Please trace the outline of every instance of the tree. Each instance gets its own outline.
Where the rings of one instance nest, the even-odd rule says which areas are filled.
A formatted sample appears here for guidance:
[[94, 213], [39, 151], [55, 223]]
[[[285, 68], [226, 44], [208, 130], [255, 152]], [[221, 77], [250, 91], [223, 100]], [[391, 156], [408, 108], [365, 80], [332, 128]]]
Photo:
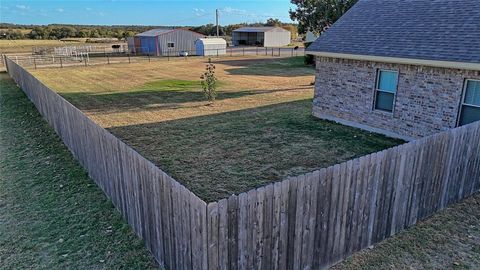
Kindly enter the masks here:
[[297, 5], [295, 10], [290, 9], [289, 13], [292, 20], [296, 20], [299, 24], [299, 33], [305, 33], [311, 31], [318, 34], [325, 30], [330, 26], [355, 4], [359, 0], [291, 0], [292, 4]]
[[284, 29], [288, 31], [290, 31], [291, 35], [292, 40], [293, 39], [296, 39], [298, 37], [298, 33], [297, 26], [292, 24], [283, 24], [285, 25], [280, 26]]
[[216, 88], [217, 79], [215, 75], [215, 65], [211, 63], [210, 57], [206, 66], [206, 70], [203, 75], [202, 73], [201, 79], [202, 79], [201, 83], [205, 97], [206, 99], [212, 103], [214, 102], [217, 95]]
[[281, 21], [279, 19], [273, 18], [268, 18], [266, 22], [266, 26], [281, 26], [283, 25]]

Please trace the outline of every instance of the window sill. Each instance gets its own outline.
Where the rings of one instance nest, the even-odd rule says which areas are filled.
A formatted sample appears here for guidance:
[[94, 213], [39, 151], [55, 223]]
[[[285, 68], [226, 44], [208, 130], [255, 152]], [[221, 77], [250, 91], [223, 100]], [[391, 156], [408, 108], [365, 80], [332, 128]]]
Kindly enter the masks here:
[[387, 116], [391, 116], [393, 119], [394, 113], [394, 111], [388, 111], [377, 109], [373, 109], [373, 112], [376, 113]]

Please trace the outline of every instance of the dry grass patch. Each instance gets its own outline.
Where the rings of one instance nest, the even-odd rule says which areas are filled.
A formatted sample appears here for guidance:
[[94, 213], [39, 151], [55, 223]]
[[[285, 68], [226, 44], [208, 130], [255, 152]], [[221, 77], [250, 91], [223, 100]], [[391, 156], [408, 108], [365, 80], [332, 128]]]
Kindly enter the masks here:
[[[310, 85], [314, 78], [314, 70], [310, 67], [305, 67], [301, 58], [277, 60], [252, 58], [213, 59], [220, 83], [218, 100], [214, 106], [204, 106], [208, 104], [201, 96], [200, 77], [204, 70], [207, 59], [196, 59], [125, 64], [85, 67], [73, 67], [61, 69], [53, 69], [31, 70], [37, 77], [85, 112], [98, 123], [107, 128], [127, 125], [153, 123], [257, 107], [310, 98], [313, 96], [313, 89]], [[182, 86], [182, 82], [198, 82], [198, 86], [186, 89]], [[172, 81], [180, 84], [169, 85]], [[258, 75], [259, 70], [267, 70]]]
[[313, 96], [313, 88], [310, 84], [314, 79], [314, 68], [303, 65], [303, 58], [245, 58], [213, 59], [220, 83], [218, 99], [212, 107], [204, 100], [199, 77], [203, 73], [207, 59], [197, 59], [125, 64], [57, 69], [47, 69], [32, 71], [36, 76], [87, 114], [95, 121], [129, 144], [205, 200], [211, 201], [276, 181], [291, 175], [296, 175], [348, 160], [352, 158], [399, 144], [401, 141], [317, 119], [311, 116], [311, 100]]
[[24, 40], [0, 40], [0, 53], [4, 54], [7, 53], [31, 53], [34, 47], [50, 47], [70, 45], [78, 45], [78, 43], [71, 43], [73, 42], [66, 43], [59, 40], [37, 40], [28, 39]]

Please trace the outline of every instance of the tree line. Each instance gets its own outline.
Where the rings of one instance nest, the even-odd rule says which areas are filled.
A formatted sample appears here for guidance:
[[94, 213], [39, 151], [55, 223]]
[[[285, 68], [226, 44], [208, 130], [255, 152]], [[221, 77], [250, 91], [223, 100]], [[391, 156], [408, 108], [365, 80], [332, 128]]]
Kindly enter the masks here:
[[[64, 25], [60, 24], [40, 25], [24, 25], [0, 23], [0, 39], [54, 39], [77, 38], [112, 38], [123, 39], [154, 28], [169, 27], [167, 26], [138, 26], [134, 25], [116, 26], [80, 25]], [[223, 36], [230, 36], [233, 30], [246, 26], [280, 26], [292, 32], [292, 37], [297, 37], [297, 25], [289, 23], [283, 23], [277, 19], [270, 18], [266, 22], [233, 24], [219, 27], [219, 33]], [[177, 27], [186, 28], [207, 36], [216, 35], [216, 27], [213, 23], [199, 26], [175, 26]]]

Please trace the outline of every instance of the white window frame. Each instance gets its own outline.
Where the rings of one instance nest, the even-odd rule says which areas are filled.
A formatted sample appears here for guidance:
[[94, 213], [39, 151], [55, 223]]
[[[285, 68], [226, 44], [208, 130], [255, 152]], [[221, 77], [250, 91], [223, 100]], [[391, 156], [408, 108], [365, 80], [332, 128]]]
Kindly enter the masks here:
[[480, 80], [476, 79], [465, 79], [464, 81], [462, 97], [460, 103], [460, 108], [459, 106], [457, 121], [456, 125], [458, 128], [461, 124], [461, 121], [463, 109], [464, 106], [472, 107], [476, 108], [480, 108], [480, 106], [472, 104], [465, 103], [465, 100], [468, 83], [470, 81], [480, 82]]
[[[395, 70], [383, 69], [378, 68], [376, 71], [376, 78], [374, 84], [373, 108], [374, 111], [383, 112], [383, 113], [392, 114], [395, 112], [397, 94], [399, 85], [400, 74], [399, 70]], [[378, 86], [380, 81], [380, 75], [382, 71], [389, 72], [393, 72], [397, 73], [397, 79], [395, 93], [379, 89], [378, 90]], [[392, 94], [395, 96], [393, 98], [392, 111], [383, 110], [377, 108], [377, 92], [380, 92]]]

